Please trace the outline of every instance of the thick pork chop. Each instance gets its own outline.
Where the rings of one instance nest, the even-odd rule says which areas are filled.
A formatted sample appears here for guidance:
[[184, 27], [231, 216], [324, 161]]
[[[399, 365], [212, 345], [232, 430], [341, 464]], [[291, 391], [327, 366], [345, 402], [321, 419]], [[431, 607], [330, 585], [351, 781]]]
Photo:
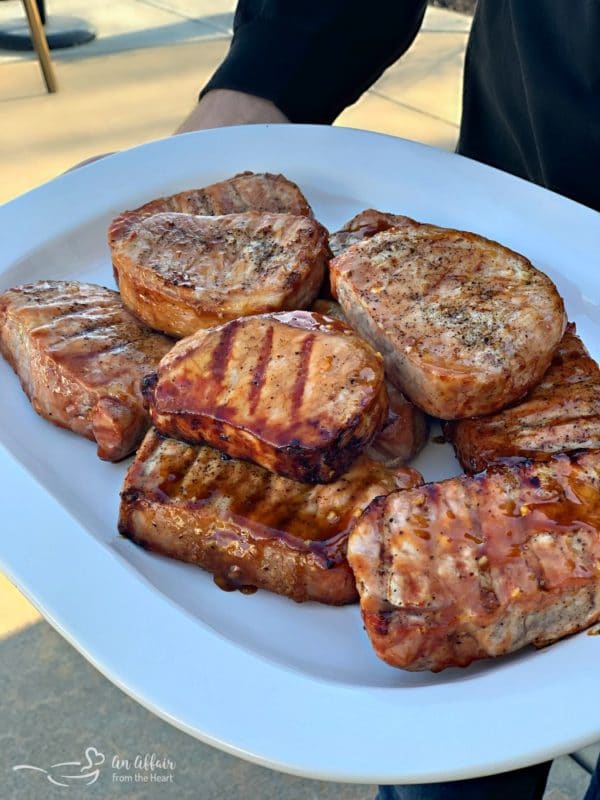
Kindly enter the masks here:
[[355, 601], [357, 597], [354, 579], [346, 560], [346, 544], [350, 525], [375, 496], [421, 484], [420, 474], [408, 468], [391, 470], [361, 455], [345, 475], [332, 484], [309, 486], [273, 474], [255, 465], [232, 459], [207, 446], [193, 446], [171, 439], [166, 439], [150, 430], [126, 476], [123, 488], [119, 525], [120, 533], [148, 549], [203, 567], [215, 575], [217, 583], [223, 588], [248, 590], [252, 587], [264, 588], [300, 601], [311, 600], [337, 605]]
[[414, 226], [418, 223], [407, 217], [386, 212], [381, 212], [374, 209], [367, 209], [358, 214], [350, 220], [340, 229], [329, 236], [329, 245], [334, 257], [336, 257], [353, 245], [373, 236], [379, 232], [394, 228], [409, 226]]
[[589, 355], [581, 339], [577, 336], [574, 324], [569, 324], [549, 368], [538, 385], [521, 401], [495, 415], [446, 423], [445, 433], [454, 446], [461, 465], [469, 472], [479, 472], [502, 456], [531, 456], [540, 452], [551, 453], [600, 448], [600, 370], [597, 364]]
[[189, 190], [150, 201], [132, 212], [125, 212], [147, 216], [163, 212], [180, 212], [195, 215], [220, 215], [250, 211], [286, 213], [302, 216], [312, 216], [312, 210], [297, 185], [281, 175], [265, 173], [259, 174], [244, 172], [226, 180], [202, 188]]
[[348, 546], [348, 560], [356, 576], [364, 624], [377, 654], [389, 664], [411, 670], [440, 670], [450, 666], [465, 666], [476, 659], [505, 654], [532, 643], [539, 647], [600, 621], [600, 450], [577, 454], [548, 456], [544, 461], [495, 466], [474, 477], [460, 477], [375, 499], [352, 531]]
[[493, 413], [522, 396], [541, 379], [563, 334], [566, 321], [562, 300], [550, 279], [534, 268], [526, 258], [496, 243], [474, 234], [411, 222], [383, 231], [353, 246], [330, 262], [331, 286], [351, 325], [384, 355], [387, 377], [419, 407], [436, 417], [452, 419]]
[[[373, 459], [391, 466], [407, 463], [411, 459], [423, 448], [427, 441], [428, 431], [428, 421], [426, 415], [412, 403], [387, 380], [386, 386], [389, 402], [388, 417], [384, 425], [367, 450], [367, 454]], [[346, 318], [338, 302], [319, 299], [313, 304], [312, 311], [347, 322]]]
[[36, 412], [58, 426], [65, 427], [98, 443], [98, 457], [112, 461], [121, 460], [135, 449], [149, 426], [149, 418], [143, 406], [140, 385], [142, 377], [155, 368], [173, 344], [171, 340], [142, 326], [122, 304], [118, 293], [97, 285], [59, 281], [41, 281], [5, 291], [0, 296], [0, 350], [16, 372]]
[[203, 330], [177, 344], [153, 375], [146, 377], [144, 391], [154, 425], [161, 433], [192, 443], [208, 443], [233, 457], [248, 459], [272, 471], [294, 479], [311, 483], [332, 481], [342, 474], [379, 431], [387, 416], [388, 406], [381, 356], [342, 322], [310, 312], [301, 311], [241, 318], [212, 329]]
[[149, 217], [133, 213], [120, 215], [111, 225], [109, 235], [115, 277], [125, 304], [148, 325], [176, 337], [188, 336], [198, 330], [241, 316], [308, 306], [317, 295], [329, 256], [326, 230], [311, 218], [286, 214], [248, 212], [221, 216], [195, 216], [179, 213], [161, 213]]

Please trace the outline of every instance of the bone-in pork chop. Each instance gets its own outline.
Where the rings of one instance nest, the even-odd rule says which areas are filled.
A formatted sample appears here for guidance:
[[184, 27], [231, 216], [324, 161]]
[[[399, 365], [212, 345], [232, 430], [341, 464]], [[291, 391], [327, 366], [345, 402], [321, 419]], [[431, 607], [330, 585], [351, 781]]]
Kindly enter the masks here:
[[472, 478], [464, 476], [376, 499], [358, 521], [349, 538], [348, 559], [356, 577], [364, 623], [376, 653], [389, 664], [411, 670], [441, 670], [450, 666], [465, 666], [474, 660], [508, 653], [531, 643], [540, 647], [600, 621], [600, 450], [571, 455], [545, 456], [545, 460], [494, 466]]
[[163, 434], [194, 443], [208, 443], [231, 456], [251, 460], [269, 470], [294, 479], [312, 483], [334, 481], [372, 440], [387, 418], [388, 404], [381, 356], [342, 322], [310, 312], [301, 311], [241, 318], [215, 328], [203, 330], [177, 344], [159, 366], [156, 374], [146, 377], [144, 391], [154, 426]]
[[378, 233], [354, 245], [330, 262], [331, 287], [351, 325], [384, 355], [387, 378], [423, 410], [444, 420], [489, 414], [520, 398], [541, 379], [563, 334], [566, 322], [562, 300], [550, 278], [533, 267], [526, 258], [492, 241], [470, 233], [411, 222]]
[[300, 601], [311, 600], [338, 605], [355, 601], [357, 597], [354, 579], [346, 560], [347, 535], [351, 524], [374, 497], [402, 488], [409, 488], [421, 484], [421, 475], [407, 467], [391, 470], [361, 455], [348, 472], [332, 484], [310, 486], [275, 475], [253, 464], [230, 458], [207, 446], [194, 446], [161, 436], [151, 429], [127, 474], [123, 488], [119, 525], [120, 533], [150, 550], [200, 566], [214, 574], [221, 588], [248, 590], [252, 587], [264, 588]]
[[600, 448], [600, 370], [597, 364], [589, 355], [583, 343], [576, 333], [574, 324], [569, 324], [549, 368], [538, 385], [521, 401], [493, 415], [447, 423], [445, 433], [454, 446], [461, 465], [467, 472], [478, 472], [499, 458], [509, 456], [531, 456], [540, 452], [548, 453]]
[[317, 295], [329, 256], [326, 230], [311, 218], [286, 214], [248, 212], [221, 216], [196, 216], [180, 213], [161, 213], [149, 217], [129, 212], [115, 219], [108, 230], [115, 277], [125, 304], [142, 320], [151, 327], [177, 337], [187, 336], [198, 330], [241, 316], [307, 307]]
[[140, 383], [143, 376], [154, 369], [173, 344], [171, 340], [141, 325], [122, 304], [118, 293], [100, 286], [75, 282], [41, 281], [5, 291], [0, 296], [0, 350], [16, 372], [36, 412], [58, 426], [66, 428], [97, 442], [99, 458], [112, 461], [121, 460], [134, 450], [149, 426], [149, 418], [143, 406]]

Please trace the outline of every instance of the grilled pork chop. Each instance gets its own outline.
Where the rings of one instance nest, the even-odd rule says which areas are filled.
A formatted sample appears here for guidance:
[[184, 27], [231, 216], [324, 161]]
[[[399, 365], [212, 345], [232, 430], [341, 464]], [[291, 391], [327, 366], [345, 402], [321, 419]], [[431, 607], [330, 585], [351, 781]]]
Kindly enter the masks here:
[[[422, 449], [427, 441], [428, 423], [426, 415], [412, 403], [387, 380], [386, 386], [389, 402], [388, 416], [384, 425], [367, 450], [367, 454], [373, 459], [391, 466], [406, 463]], [[335, 318], [347, 323], [346, 317], [337, 302], [319, 299], [313, 304], [312, 311]]]
[[354, 245], [330, 262], [331, 286], [351, 325], [384, 355], [387, 377], [421, 409], [444, 420], [492, 413], [522, 396], [541, 379], [563, 334], [566, 322], [563, 303], [551, 280], [533, 267], [528, 260], [496, 243], [473, 234], [410, 221], [399, 227], [388, 229]]
[[510, 652], [532, 643], [539, 647], [600, 621], [600, 450], [570, 455], [546, 456], [544, 461], [494, 466], [474, 477], [464, 476], [375, 499], [350, 534], [347, 557], [356, 577], [364, 623], [376, 653], [387, 663], [410, 670], [441, 670], [450, 666], [465, 666], [474, 660]]
[[538, 385], [520, 402], [494, 415], [448, 423], [445, 428], [445, 434], [453, 443], [461, 465], [469, 472], [478, 472], [503, 456], [531, 456], [539, 452], [548, 453], [600, 448], [600, 369], [588, 353], [582, 341], [576, 334], [575, 324], [570, 323], [548, 370]]
[[346, 544], [350, 525], [375, 496], [421, 484], [421, 475], [407, 467], [391, 470], [361, 455], [345, 475], [332, 484], [308, 486], [273, 474], [255, 465], [230, 458], [207, 446], [193, 446], [161, 436], [150, 430], [126, 476], [123, 488], [119, 524], [120, 533], [150, 550], [201, 566], [215, 575], [217, 583], [223, 588], [247, 590], [251, 587], [264, 588], [300, 601], [311, 600], [337, 605], [355, 601], [357, 597], [354, 579], [346, 560]]
[[381, 356], [340, 321], [309, 312], [301, 311], [241, 318], [212, 329], [203, 330], [178, 343], [160, 365], [156, 373], [147, 377], [143, 388], [154, 426], [163, 434], [194, 443], [208, 443], [231, 456], [251, 460], [269, 470], [294, 479], [312, 483], [333, 481], [342, 474], [380, 429], [387, 416], [388, 405]]
[[171, 340], [142, 326], [124, 307], [117, 293], [100, 286], [75, 282], [41, 281], [5, 291], [0, 296], [0, 350], [16, 372], [36, 412], [58, 426], [66, 428], [97, 442], [99, 458], [112, 461], [121, 460], [134, 450], [149, 426], [148, 414], [144, 410], [140, 387], [142, 377], [155, 368], [173, 344]]
[[330, 235], [329, 240], [329, 245], [334, 257], [336, 257], [353, 245], [358, 243], [384, 230], [406, 226], [414, 226], [418, 223], [407, 217], [390, 213], [378, 211], [374, 209], [368, 209], [359, 213], [345, 224], [342, 228]]
[[311, 218], [286, 214], [248, 212], [242, 214], [208, 217], [177, 213], [161, 213], [149, 217], [129, 212], [115, 219], [108, 230], [115, 277], [126, 305], [141, 319], [151, 327], [177, 337], [187, 336], [200, 329], [242, 316], [308, 306], [317, 295], [329, 256], [326, 230]]
[[283, 176], [266, 173], [262, 174], [244, 172], [226, 180], [198, 189], [193, 189], [153, 200], [132, 212], [125, 212], [147, 216], [163, 212], [180, 212], [195, 215], [220, 215], [253, 211], [291, 214], [312, 217], [312, 210], [298, 186]]

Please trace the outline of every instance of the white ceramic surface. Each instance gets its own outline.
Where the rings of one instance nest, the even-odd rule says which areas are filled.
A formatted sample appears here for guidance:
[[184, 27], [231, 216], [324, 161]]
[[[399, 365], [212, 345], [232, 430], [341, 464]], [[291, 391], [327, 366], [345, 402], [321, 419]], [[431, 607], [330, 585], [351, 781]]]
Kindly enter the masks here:
[[[221, 592], [204, 571], [143, 552], [116, 534], [119, 487], [127, 464], [100, 463], [91, 444], [36, 417], [5, 362], [0, 363], [0, 497], [1, 507], [0, 562], [6, 572], [68, 641], [123, 690], [163, 718], [200, 739], [251, 761], [295, 774], [324, 779], [361, 782], [417, 782], [468, 777], [514, 768], [582, 747], [600, 738], [600, 638], [581, 634], [539, 652], [528, 650], [510, 657], [436, 675], [403, 673], [379, 662], [370, 649], [356, 607], [338, 609], [310, 604], [300, 605], [262, 591], [252, 596]], [[252, 126], [209, 131], [159, 141], [108, 158], [62, 176], [1, 208], [0, 289], [42, 278], [75, 278], [113, 285], [105, 231], [113, 215], [157, 196], [206, 184], [244, 170], [282, 172], [301, 186], [321, 221], [332, 230], [364, 208], [373, 207], [487, 235], [523, 253], [555, 280], [584, 340], [594, 356], [600, 357], [600, 215], [530, 184], [465, 159], [400, 139], [347, 129], [303, 126]], [[460, 472], [449, 447], [431, 442], [414, 464], [431, 480]]]

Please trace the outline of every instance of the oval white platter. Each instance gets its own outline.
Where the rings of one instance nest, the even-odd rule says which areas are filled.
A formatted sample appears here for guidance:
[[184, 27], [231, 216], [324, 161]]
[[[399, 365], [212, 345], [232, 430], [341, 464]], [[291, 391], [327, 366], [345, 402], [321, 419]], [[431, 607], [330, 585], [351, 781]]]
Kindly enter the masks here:
[[[600, 739], [600, 636], [580, 634], [541, 651], [527, 650], [510, 657], [438, 674], [411, 674], [387, 667], [372, 653], [356, 607], [337, 608], [295, 603], [263, 591], [250, 596], [220, 591], [204, 571], [141, 551], [116, 533], [118, 493], [126, 465], [99, 462], [93, 445], [36, 417], [6, 362], [0, 363], [0, 450], [2, 522], [0, 561], [4, 570], [64, 637], [119, 687], [171, 724], [234, 755], [293, 774], [329, 780], [374, 783], [437, 781], [485, 774], [515, 768], [573, 750]], [[303, 126], [251, 126], [207, 131], [158, 141], [109, 157], [61, 177], [1, 207], [0, 289], [43, 278], [76, 278], [114, 286], [105, 232], [113, 215], [157, 196], [208, 184], [244, 170], [280, 172], [299, 184], [322, 223], [333, 230], [363, 208], [372, 207], [483, 234], [523, 253], [554, 279], [564, 297], [569, 315], [594, 357], [600, 357], [600, 215], [526, 182], [463, 158], [403, 140], [350, 129]], [[449, 447], [431, 442], [414, 463], [432, 481], [460, 472]]]

